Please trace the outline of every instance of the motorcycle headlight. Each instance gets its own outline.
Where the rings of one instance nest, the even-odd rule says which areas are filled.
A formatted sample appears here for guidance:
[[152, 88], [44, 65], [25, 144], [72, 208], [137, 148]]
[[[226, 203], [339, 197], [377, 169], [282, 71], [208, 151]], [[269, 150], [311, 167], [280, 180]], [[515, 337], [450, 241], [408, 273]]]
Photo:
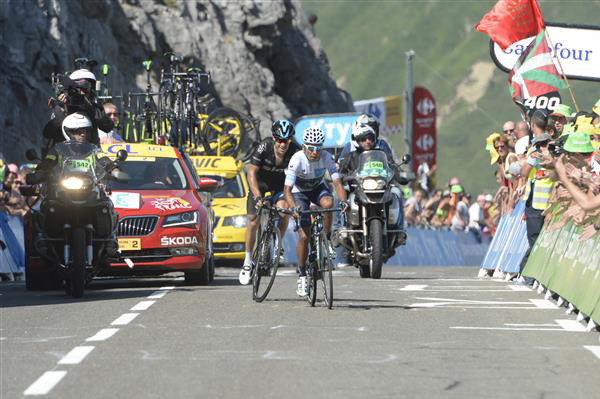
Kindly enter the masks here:
[[61, 181], [61, 184], [65, 189], [70, 190], [80, 190], [84, 188], [90, 184], [92, 182], [88, 179], [87, 179], [76, 177], [71, 176], [71, 177], [66, 178]]
[[195, 226], [198, 220], [198, 214], [195, 210], [190, 212], [186, 212], [172, 215], [165, 216], [162, 227], [191, 227]]
[[222, 226], [231, 226], [237, 228], [241, 228], [246, 227], [247, 223], [247, 216], [243, 215], [239, 215], [235, 216], [232, 216], [224, 217], [223, 221]]
[[385, 186], [385, 181], [381, 179], [377, 179], [367, 178], [369, 179], [364, 179], [362, 182], [362, 188], [365, 190], [379, 190], [384, 188]]

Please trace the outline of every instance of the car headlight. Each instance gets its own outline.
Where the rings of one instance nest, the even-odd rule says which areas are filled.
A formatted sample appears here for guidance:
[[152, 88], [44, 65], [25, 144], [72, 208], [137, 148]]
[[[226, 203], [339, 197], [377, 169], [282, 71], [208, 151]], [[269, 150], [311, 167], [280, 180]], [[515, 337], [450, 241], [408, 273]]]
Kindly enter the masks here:
[[163, 222], [162, 227], [173, 227], [177, 226], [184, 227], [191, 227], [195, 226], [198, 220], [198, 212], [194, 211], [190, 211], [192, 212], [187, 212], [171, 215], [166, 216]]
[[88, 179], [86, 179], [72, 176], [67, 178], [66, 178], [61, 181], [61, 185], [65, 188], [69, 190], [80, 190], [84, 188], [92, 182]]
[[384, 188], [385, 186], [385, 180], [380, 179], [376, 179], [368, 178], [362, 181], [362, 188], [365, 190], [379, 190]]
[[237, 228], [241, 228], [246, 227], [247, 223], [247, 216], [243, 215], [239, 215], [235, 216], [232, 216], [224, 217], [223, 221], [222, 226], [231, 226]]

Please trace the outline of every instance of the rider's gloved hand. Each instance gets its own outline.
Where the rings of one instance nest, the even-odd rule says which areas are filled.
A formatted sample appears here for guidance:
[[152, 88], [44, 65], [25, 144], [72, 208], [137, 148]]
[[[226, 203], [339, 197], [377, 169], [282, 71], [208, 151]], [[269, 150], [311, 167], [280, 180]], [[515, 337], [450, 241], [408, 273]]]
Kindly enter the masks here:
[[255, 197], [255, 209], [259, 210], [258, 209], [263, 205], [263, 198], [259, 196], [257, 197]]

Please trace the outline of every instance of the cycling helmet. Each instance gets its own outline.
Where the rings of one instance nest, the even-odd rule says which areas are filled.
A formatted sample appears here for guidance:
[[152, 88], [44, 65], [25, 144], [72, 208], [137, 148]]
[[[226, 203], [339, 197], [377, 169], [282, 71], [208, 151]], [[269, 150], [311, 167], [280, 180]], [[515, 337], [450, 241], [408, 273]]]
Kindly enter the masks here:
[[370, 126], [373, 130], [375, 134], [376, 138], [378, 138], [379, 134], [379, 129], [380, 125], [378, 119], [374, 116], [371, 114], [363, 114], [358, 117], [356, 121], [357, 123]]
[[302, 139], [304, 144], [309, 145], [314, 145], [319, 146], [323, 145], [325, 138], [324, 132], [319, 128], [308, 127], [304, 130]]
[[291, 139], [295, 133], [294, 126], [291, 122], [285, 119], [281, 119], [274, 122], [271, 129], [273, 136], [280, 139], [284, 140]]
[[63, 135], [66, 140], [72, 140], [72, 133], [77, 130], [86, 129], [86, 140], [89, 140], [89, 136], [92, 125], [91, 121], [88, 117], [81, 113], [74, 113], [65, 117], [62, 124], [62, 129]]
[[352, 136], [354, 140], [358, 142], [363, 140], [366, 136], [372, 135], [374, 139], [375, 137], [376, 139], [376, 134], [372, 127], [366, 124], [361, 124], [358, 119], [352, 126]]

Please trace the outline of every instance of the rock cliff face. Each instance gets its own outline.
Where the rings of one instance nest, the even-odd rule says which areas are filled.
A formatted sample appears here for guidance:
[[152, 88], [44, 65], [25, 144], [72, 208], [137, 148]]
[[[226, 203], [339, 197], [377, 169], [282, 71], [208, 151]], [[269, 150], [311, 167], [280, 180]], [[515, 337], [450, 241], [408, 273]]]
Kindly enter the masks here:
[[189, 1], [175, 0], [5, 0], [0, 2], [0, 120], [0, 150], [9, 161], [22, 161], [25, 148], [42, 146], [41, 130], [50, 115], [45, 101], [51, 95], [50, 74], [73, 69], [73, 59], [84, 56], [111, 65], [110, 86], [114, 93], [145, 87], [145, 76], [142, 61], [149, 58], [154, 60], [153, 83], [158, 80], [160, 69], [167, 66], [162, 54], [169, 51], [183, 55], [185, 66], [201, 66], [211, 73], [215, 93], [221, 103], [261, 118], [263, 135], [267, 132], [272, 118], [292, 118], [311, 113], [340, 112], [352, 109], [351, 98], [337, 88], [329, 73], [326, 57], [297, 0], [284, 0], [271, 2], [211, 0]]

